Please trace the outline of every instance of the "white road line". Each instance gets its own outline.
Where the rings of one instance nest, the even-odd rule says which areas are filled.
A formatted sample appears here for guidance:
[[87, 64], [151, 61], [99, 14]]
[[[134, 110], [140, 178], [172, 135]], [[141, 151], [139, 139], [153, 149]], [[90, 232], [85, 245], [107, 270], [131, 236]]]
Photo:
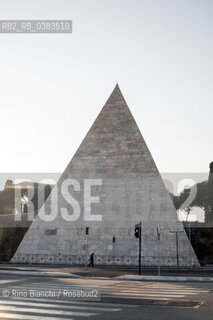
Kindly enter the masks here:
[[67, 290], [79, 290], [88, 289], [86, 290], [93, 289], [100, 289], [100, 287], [90, 286], [91, 287], [82, 286], [70, 287], [72, 286], [67, 287], [63, 286], [49, 287], [51, 286], [33, 286], [25, 285], [23, 286], [9, 286], [6, 288], [11, 289], [19, 289], [19, 290], [23, 289], [45, 290], [45, 291], [50, 290], [58, 290], [62, 289]]
[[[51, 288], [57, 288], [55, 289], [64, 288], [74, 289], [77, 288], [87, 288], [89, 287], [85, 286], [77, 286], [69, 285], [71, 286], [55, 285], [42, 284], [42, 286], [39, 286], [39, 284], [35, 285], [29, 285], [31, 286], [24, 284], [24, 285], [20, 285], [19, 288], [21, 287], [22, 288], [46, 288], [44, 289]], [[175, 290], [186, 291], [198, 291], [203, 292], [202, 288], [201, 288], [195, 289], [197, 288], [193, 288], [183, 287], [185, 288], [177, 287], [178, 288], [172, 287], [159, 287], [155, 288], [149, 287], [139, 286], [140, 289], [149, 290], [166, 290], [164, 289], [172, 290], [177, 291]], [[113, 286], [115, 287], [107, 286], [101, 286], [101, 285], [97, 288], [107, 289], [107, 288], [111, 289], [112, 288], [117, 289], [124, 288], [122, 289], [134, 290], [137, 286], [132, 287], [126, 286]], [[89, 288], [92, 287], [93, 288], [98, 287], [96, 286], [92, 286], [92, 284]], [[203, 288], [203, 289], [207, 289], [205, 288]], [[206, 293], [206, 290], [205, 291]]]
[[24, 306], [28, 305], [30, 307], [41, 307], [57, 309], [63, 310], [61, 309], [73, 310], [75, 309], [80, 310], [84, 310], [88, 311], [92, 310], [97, 311], [101, 311], [116, 312], [121, 310], [122, 309], [114, 308], [104, 308], [100, 307], [84, 306], [86, 307], [78, 306], [71, 306], [59, 304], [51, 304], [45, 303], [47, 304], [42, 303], [32, 302], [28, 302], [28, 303], [20, 301], [16, 301], [10, 300], [12, 301], [6, 301], [6, 300], [1, 303], [1, 305]]
[[[172, 291], [167, 290], [163, 291], [154, 291], [157, 294], [174, 294], [195, 295], [199, 294], [201, 292], [188, 292], [176, 291]], [[106, 291], [105, 289], [105, 292], [128, 292], [129, 294], [136, 293], [145, 293], [150, 294], [148, 293], [153, 293], [153, 291], [154, 290], [131, 290], [131, 291], [127, 289], [123, 289], [121, 290], [108, 290]], [[204, 292], [209, 292], [207, 291], [201, 291]]]
[[168, 290], [146, 290], [138, 288], [133, 290], [129, 290], [128, 288], [120, 288], [118, 289], [106, 289], [101, 291], [104, 292], [112, 292], [125, 291], [131, 293], [137, 292], [146, 293], [157, 293], [159, 294], [164, 293], [181, 294], [189, 295], [192, 294], [197, 294], [205, 292], [209, 292], [207, 291], [198, 291], [200, 292], [194, 291], [183, 291], [179, 290], [179, 291], [172, 290], [166, 289]]
[[[85, 284], [79, 285], [75, 285], [71, 284], [69, 285], [65, 285], [61, 283], [59, 285], [55, 284], [46, 283], [42, 283], [41, 286], [47, 288], [59, 288], [60, 285], [60, 287], [69, 288], [73, 288], [92, 287], [107, 288], [111, 288], [112, 286], [108, 285], [110, 284], [105, 285], [101, 284], [100, 282], [98, 286], [97, 286], [92, 283], [91, 283], [88, 285], [84, 283]], [[201, 287], [195, 288], [197, 287], [193, 287], [169, 286], [171, 285], [154, 286], [150, 285], [150, 286], [145, 285], [141, 285], [141, 282], [140, 284], [140, 288], [147, 289], [151, 289], [149, 290], [156, 289], [160, 289], [179, 290], [189, 290], [187, 291], [194, 290], [199, 290], [206, 289], [205, 287]], [[119, 285], [117, 284], [113, 286], [115, 288], [124, 288], [133, 289], [139, 284], [133, 285]], [[37, 287], [40, 285], [37, 283], [32, 283], [31, 287]], [[26, 283], [25, 285], [21, 285], [21, 287], [27, 287]]]
[[[131, 291], [138, 290], [151, 291], [155, 290], [158, 292], [164, 291], [181, 292], [185, 293], [196, 292], [200, 293], [205, 292], [209, 292], [209, 290], [200, 290], [188, 288], [183, 289], [179, 288], [177, 289], [171, 288], [171, 289], [167, 287], [168, 288], [159, 288], [159, 290], [155, 288], [147, 288], [141, 287], [135, 288], [137, 287], [131, 288], [125, 286], [119, 287], [113, 287], [115, 288], [109, 287], [104, 287], [100, 286], [99, 289], [119, 290], [127, 290]], [[67, 287], [63, 286], [59, 287], [60, 286], [47, 286], [43, 287], [37, 286], [29, 286], [23, 285], [25, 286], [13, 287], [13, 289], [18, 289], [22, 288], [29, 289], [37, 289], [41, 290], [54, 289], [60, 290], [61, 289], [73, 289], [73, 290], [78, 288], [79, 289], [85, 288], [87, 287], [82, 287], [76, 286], [78, 287], [71, 286]], [[91, 288], [95, 288], [94, 286]]]
[[[185, 288], [177, 287], [179, 288], [167, 287], [161, 287], [157, 288], [153, 287], [155, 288], [149, 287], [140, 287], [143, 288], [145, 290], [172, 290], [176, 291], [174, 290], [189, 291], [198, 291], [209, 290], [206, 288], [197, 288], [199, 289], [195, 288], [189, 288], [183, 287]], [[140, 286], [136, 286], [133, 288], [125, 287], [131, 290], [137, 287], [138, 287]]]
[[[102, 302], [96, 301], [98, 302], [94, 302], [86, 301], [88, 302], [82, 301], [76, 301], [60, 300], [44, 299], [36, 298], [36, 300], [35, 300], [31, 298], [20, 298], [16, 297], [18, 298], [13, 298], [9, 301], [13, 302], [11, 301], [35, 302], [35, 301], [43, 303], [48, 303], [52, 302], [54, 304], [60, 304], [64, 305], [69, 304], [82, 305], [97, 306], [101, 306], [105, 307], [109, 306], [110, 307], [123, 308], [124, 306], [127, 307], [136, 308], [134, 307], [139, 307], [140, 305], [125, 304], [109, 303]], [[0, 298], [0, 302], [3, 303], [5, 302], [3, 301], [8, 301], [8, 298]]]
[[[184, 292], [188, 293], [193, 292], [209, 292], [209, 290], [180, 290], [182, 289], [175, 290], [167, 288], [166, 290], [166, 288], [164, 289], [162, 288], [158, 290], [149, 288], [150, 289], [146, 288], [148, 289], [142, 288], [136, 288], [132, 289], [126, 288], [105, 288], [105, 290], [126, 290], [130, 291], [139, 290], [146, 291], [150, 291], [154, 292], [152, 291], [160, 292], [164, 291], [175, 292]], [[102, 287], [101, 289], [103, 289]]]
[[46, 290], [44, 291], [50, 290], [54, 290], [56, 291], [61, 289], [68, 290], [79, 290], [83, 289], [87, 290], [92, 289], [101, 289], [101, 287], [90, 286], [90, 287], [83, 286], [77, 287], [69, 287], [59, 286], [55, 287], [45, 286], [11, 286], [9, 287], [8, 285], [8, 289], [24, 289], [41, 290]]
[[199, 284], [193, 285], [194, 284], [189, 284], [191, 285], [184, 283], [186, 284], [180, 284], [168, 282], [167, 283], [163, 282], [152, 284], [154, 283], [146, 282], [136, 281], [132, 281], [130, 282], [123, 282], [116, 285], [126, 285], [132, 287], [134, 287], [136, 283], [137, 284], [141, 285], [145, 287], [163, 287], [180, 288], [187, 288], [200, 287]]
[[[186, 288], [182, 289], [180, 288], [176, 289], [167, 287], [158, 289], [146, 288], [142, 287], [131, 289], [125, 286], [120, 287], [120, 289], [118, 286], [114, 288], [101, 288], [100, 286], [101, 293], [102, 295], [109, 292], [112, 294], [120, 294], [121, 292], [125, 293], [126, 292], [130, 295], [138, 294], [142, 296], [147, 295], [157, 296], [158, 295], [177, 297], [182, 297], [188, 295], [197, 295], [200, 293], [206, 293], [210, 291], [208, 290], [199, 290]], [[21, 286], [21, 289], [30, 290], [40, 290], [40, 291], [49, 289], [50, 290], [54, 290], [67, 289], [63, 287], [59, 287], [59, 286], [54, 289], [53, 287], [41, 287], [37, 286]], [[13, 289], [21, 290], [20, 289], [20, 287], [13, 287]], [[69, 287], [70, 290], [74, 290], [77, 288], [71, 287]], [[155, 294], [153, 292], [154, 290]]]
[[40, 309], [27, 307], [23, 308], [16, 307], [10, 306], [4, 305], [6, 306], [0, 305], [0, 310], [3, 311], [7, 311], [24, 312], [28, 312], [38, 314], [38, 313], [45, 314], [57, 315], [57, 314], [61, 315], [76, 316], [82, 316], [87, 317], [91, 316], [100, 315], [97, 313], [81, 312], [65, 311], [61, 310], [45, 309]]
[[[160, 300], [165, 301], [169, 301], [174, 300], [174, 298], [168, 297], [157, 297], [159, 298], [153, 297], [154, 298], [150, 297], [143, 297], [143, 300], [156, 300], [160, 301], [158, 300], [162, 301]], [[115, 296], [108, 294], [110, 295], [108, 295], [104, 297], [111, 298], [115, 298]], [[128, 296], [129, 299], [135, 299], [138, 297], [132, 296], [134, 297]], [[139, 297], [138, 299], [140, 299]]]
[[[155, 294], [142, 294], [140, 293], [136, 294], [132, 294], [126, 293], [119, 292], [112, 294], [110, 293], [108, 294], [112, 297], [119, 296], [123, 295], [121, 296], [127, 296], [131, 298], [132, 296], [145, 297], [154, 297], [155, 299], [159, 297], [167, 297], [178, 298], [182, 298], [186, 296], [182, 295], [174, 295], [164, 294], [166, 295], [162, 294], [161, 295]], [[103, 297], [108, 296], [107, 294], [102, 295], [105, 296]]]
[[[119, 287], [124, 287], [128, 288], [133, 289], [138, 286], [145, 289], [163, 289], [167, 288], [175, 290], [175, 289], [179, 290], [177, 289], [189, 290], [193, 290], [198, 289], [198, 290], [202, 289], [206, 289], [206, 287], [197, 287], [199, 288], [195, 287], [181, 286], [173, 286], [169, 285], [165, 286], [152, 286], [142, 285], [141, 283], [137, 283], [133, 286], [134, 285], [129, 286], [131, 285], [126, 285], [112, 286], [116, 288]], [[104, 288], [107, 287], [111, 287], [109, 286], [100, 286]]]
[[194, 289], [186, 288], [177, 288], [177, 289], [166, 287], [168, 288], [150, 288], [152, 287], [146, 288], [141, 286], [140, 288], [140, 286], [136, 286], [132, 288], [129, 288], [128, 286], [116, 287], [118, 286], [114, 287], [107, 286], [109, 287], [101, 287], [101, 289], [115, 289], [113, 290], [120, 289], [124, 289], [133, 290], [137, 289], [144, 290], [152, 290], [152, 291], [154, 290], [159, 291], [163, 290], [176, 291], [184, 291], [191, 292], [191, 291], [193, 292], [198, 291], [196, 292], [210, 291], [205, 289], [198, 289], [192, 288]]
[[0, 280], [0, 285], [3, 284], [15, 282], [21, 281], [19, 280]]
[[29, 284], [31, 285], [25, 284], [19, 286], [21, 287], [25, 287], [29, 286], [31, 287], [35, 287], [56, 288], [62, 287], [65, 288], [80, 288], [84, 287], [89, 288], [93, 287], [94, 288], [99, 287], [101, 286], [96, 286], [91, 284], [91, 285], [87, 286], [89, 285], [62, 285], [64, 284], [52, 285], [43, 283], [41, 284]]
[[[20, 318], [24, 320], [26, 319], [27, 320], [59, 320], [59, 318], [57, 317], [48, 317], [48, 316], [46, 317], [39, 315], [38, 316], [34, 315], [28, 315], [20, 314], [22, 315], [18, 314], [8, 313], [0, 312], [0, 319], [8, 318], [11, 319], [16, 319], [20, 320]], [[73, 318], [69, 318], [69, 320], [74, 320]]]
[[[175, 290], [167, 288], [168, 289], [163, 289], [157, 290], [149, 288], [150, 289], [138, 288], [131, 289], [124, 287], [126, 288], [104, 288], [105, 292], [107, 290], [112, 291], [125, 290], [129, 292], [139, 291], [144, 292], [156, 292], [160, 293], [165, 292], [179, 293], [186, 294], [193, 294], [206, 293], [210, 291], [208, 290], [184, 290], [178, 289], [180, 290]], [[103, 291], [103, 288], [99, 288], [102, 289]]]

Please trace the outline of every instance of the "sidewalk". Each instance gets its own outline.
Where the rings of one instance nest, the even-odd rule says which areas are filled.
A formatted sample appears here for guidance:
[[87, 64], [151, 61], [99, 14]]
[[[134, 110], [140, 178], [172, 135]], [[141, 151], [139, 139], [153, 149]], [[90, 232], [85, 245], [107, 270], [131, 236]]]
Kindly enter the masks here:
[[190, 269], [185, 269], [183, 268], [178, 271], [174, 268], [162, 268], [160, 278], [157, 274], [157, 268], [153, 267], [146, 267], [142, 268], [142, 274], [140, 277], [138, 274], [138, 270], [131, 268], [118, 267], [102, 266], [97, 266], [93, 268], [90, 268], [82, 266], [72, 266], [50, 265], [9, 264], [0, 264], [0, 275], [9, 275], [32, 276], [48, 277], [73, 278], [87, 277], [88, 278], [112, 278], [120, 280], [150, 281], [208, 281], [213, 282], [213, 268], [209, 267], [210, 268], [205, 267]]
[[156, 276], [132, 275], [123, 275], [125, 276], [121, 276], [114, 278], [119, 280], [134, 281], [149, 281], [168, 282], [213, 282], [213, 277], [204, 277], [182, 276]]

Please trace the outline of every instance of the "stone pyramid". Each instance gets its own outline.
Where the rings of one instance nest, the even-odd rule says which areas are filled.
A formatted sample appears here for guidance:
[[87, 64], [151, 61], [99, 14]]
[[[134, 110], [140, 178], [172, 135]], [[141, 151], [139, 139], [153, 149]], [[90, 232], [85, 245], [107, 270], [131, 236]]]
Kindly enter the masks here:
[[[87, 263], [90, 255], [94, 251], [96, 264], [138, 265], [138, 239], [134, 237], [135, 224], [142, 222], [142, 265], [157, 265], [158, 261], [157, 246], [157, 225], [161, 230], [160, 251], [161, 265], [176, 265], [176, 235], [170, 232], [170, 228], [182, 227], [181, 223], [177, 221], [177, 214], [175, 209], [148, 148], [117, 84], [112, 93], [74, 156], [62, 175], [58, 183], [47, 200], [45, 206], [45, 212], [53, 212], [55, 219], [48, 221], [42, 217], [44, 207], [31, 225], [12, 260], [13, 262], [79, 264]], [[179, 265], [200, 265], [185, 232], [179, 233]], [[64, 219], [62, 212], [67, 213], [68, 219]], [[69, 182], [75, 180], [74, 186], [69, 186]], [[90, 202], [90, 197], [96, 197], [92, 204]], [[72, 204], [66, 200], [72, 196]], [[68, 186], [65, 192], [63, 186]]]

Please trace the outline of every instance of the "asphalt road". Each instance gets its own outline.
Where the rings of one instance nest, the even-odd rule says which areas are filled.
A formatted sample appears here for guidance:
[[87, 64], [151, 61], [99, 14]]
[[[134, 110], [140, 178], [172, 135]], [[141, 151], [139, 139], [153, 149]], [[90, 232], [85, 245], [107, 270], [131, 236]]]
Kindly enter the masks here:
[[[119, 320], [128, 319], [135, 320], [141, 319], [148, 320], [152, 319], [173, 320], [179, 319], [184, 320], [186, 319], [213, 320], [213, 283], [178, 283], [123, 281], [107, 278], [85, 278], [75, 279], [49, 278], [13, 276], [0, 276], [0, 319], [11, 319], [36, 320], [76, 319]], [[91, 297], [92, 301], [73, 300], [68, 293], [78, 292], [86, 289], [88, 293], [94, 290], [98, 290], [101, 294], [101, 301], [97, 301], [97, 298]]]

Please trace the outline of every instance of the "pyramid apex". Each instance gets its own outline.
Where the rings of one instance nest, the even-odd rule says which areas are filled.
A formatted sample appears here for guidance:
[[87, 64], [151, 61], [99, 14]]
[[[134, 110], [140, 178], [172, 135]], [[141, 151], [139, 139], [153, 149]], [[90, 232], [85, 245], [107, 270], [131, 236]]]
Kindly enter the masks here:
[[113, 90], [107, 102], [108, 103], [116, 103], [114, 102], [122, 101], [126, 103], [126, 102], [119, 86], [117, 82], [116, 85]]
[[116, 91], [120, 91], [121, 93], [121, 90], [118, 83], [117, 82], [113, 91], [113, 92]]

